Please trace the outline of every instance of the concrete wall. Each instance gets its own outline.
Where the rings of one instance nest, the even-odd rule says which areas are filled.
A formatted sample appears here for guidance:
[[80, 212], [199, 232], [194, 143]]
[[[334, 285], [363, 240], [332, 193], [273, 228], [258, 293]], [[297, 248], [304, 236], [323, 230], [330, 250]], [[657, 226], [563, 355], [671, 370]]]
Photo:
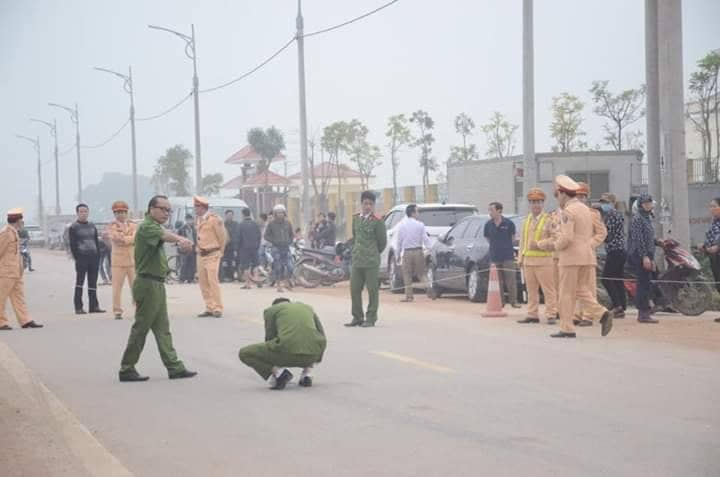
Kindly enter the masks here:
[[709, 228], [712, 220], [708, 208], [708, 204], [713, 198], [720, 197], [720, 184], [714, 183], [712, 184], [692, 184], [688, 185], [688, 198], [690, 222], [690, 236], [692, 245], [698, 245], [705, 241], [705, 233]]
[[515, 160], [522, 160], [521, 155], [514, 158], [504, 159], [492, 159], [480, 161], [472, 161], [448, 166], [447, 178], [448, 182], [448, 203], [465, 203], [475, 205], [484, 212], [487, 204], [492, 201], [502, 202], [507, 213], [514, 213], [514, 186], [515, 178], [513, 173]]

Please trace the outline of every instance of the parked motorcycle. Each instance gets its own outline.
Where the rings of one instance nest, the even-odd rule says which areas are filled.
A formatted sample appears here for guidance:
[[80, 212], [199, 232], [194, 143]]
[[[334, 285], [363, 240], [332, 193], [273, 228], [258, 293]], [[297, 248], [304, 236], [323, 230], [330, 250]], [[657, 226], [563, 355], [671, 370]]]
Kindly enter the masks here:
[[32, 271], [32, 264], [30, 255], [29, 244], [29, 238], [21, 239], [20, 246], [20, 252], [22, 257], [23, 263], [23, 270], [28, 270]]
[[299, 255], [295, 265], [294, 278], [296, 283], [308, 288], [314, 288], [321, 285], [327, 286], [350, 279], [351, 263], [351, 248], [348, 243], [339, 242], [334, 249], [330, 248], [318, 249], [298, 248]]
[[[688, 251], [680, 247], [679, 243], [673, 239], [657, 240], [656, 245], [663, 250], [666, 264], [666, 270], [655, 277], [658, 282], [653, 284], [652, 299], [656, 308], [669, 307], [683, 315], [696, 316], [706, 311], [711, 306], [713, 289], [701, 274], [701, 266], [697, 259]], [[624, 272], [624, 287], [630, 301], [634, 299], [637, 293], [636, 275], [632, 266], [626, 264]], [[603, 303], [603, 297], [608, 299], [604, 289], [598, 295], [599, 302]], [[602, 263], [597, 269], [602, 270]]]

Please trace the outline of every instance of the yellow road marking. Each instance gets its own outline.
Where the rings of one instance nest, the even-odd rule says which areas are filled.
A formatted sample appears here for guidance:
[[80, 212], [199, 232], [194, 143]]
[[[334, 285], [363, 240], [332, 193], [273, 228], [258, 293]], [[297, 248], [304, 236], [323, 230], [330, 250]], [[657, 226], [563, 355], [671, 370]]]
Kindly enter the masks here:
[[389, 352], [381, 351], [373, 351], [372, 353], [380, 356], [398, 361], [415, 366], [443, 373], [455, 373], [456, 371], [450, 368], [425, 362], [411, 357]]

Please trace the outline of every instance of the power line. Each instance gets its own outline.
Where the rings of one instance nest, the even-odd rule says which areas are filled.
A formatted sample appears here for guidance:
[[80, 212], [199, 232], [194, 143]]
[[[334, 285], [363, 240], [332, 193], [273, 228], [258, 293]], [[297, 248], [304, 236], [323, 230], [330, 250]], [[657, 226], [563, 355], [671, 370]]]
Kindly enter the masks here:
[[87, 149], [93, 149], [100, 148], [106, 145], [118, 136], [125, 128], [131, 122], [129, 118], [117, 131], [106, 140], [101, 143], [95, 145], [91, 145], [81, 146], [82, 148]]
[[375, 9], [364, 14], [342, 23], [337, 25], [313, 32], [309, 33], [303, 35], [303, 38], [311, 37], [332, 31], [338, 29], [356, 22], [372, 15], [398, 2], [400, 0], [393, 0]]
[[136, 117], [136, 121], [148, 121], [160, 118], [170, 113], [179, 107], [184, 103], [191, 98], [193, 93], [191, 91], [179, 101], [167, 109], [158, 114], [146, 117]]
[[205, 89], [198, 91], [201, 93], [207, 93], [222, 89], [238, 82], [256, 72], [282, 53], [286, 49], [295, 41], [295, 35], [283, 45], [283, 46], [270, 56], [266, 59], [250, 70], [236, 78], [224, 83], [217, 86], [211, 88]]
[[74, 144], [67, 149], [58, 153], [58, 156], [63, 156], [69, 153], [75, 149], [75, 144]]

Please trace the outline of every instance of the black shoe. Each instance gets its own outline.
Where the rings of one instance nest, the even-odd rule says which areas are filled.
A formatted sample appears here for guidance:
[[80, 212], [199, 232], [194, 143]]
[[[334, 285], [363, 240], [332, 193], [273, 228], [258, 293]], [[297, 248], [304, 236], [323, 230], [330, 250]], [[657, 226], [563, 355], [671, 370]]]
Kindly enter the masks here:
[[31, 321], [21, 326], [25, 329], [32, 328], [42, 328], [45, 326], [44, 325], [36, 323], [37, 322]]
[[76, 309], [75, 312], [76, 315], [82, 315], [87, 314], [85, 310], [83, 309]]
[[293, 377], [292, 373], [288, 369], [284, 369], [281, 375], [276, 378], [275, 384], [269, 389], [276, 390], [281, 390], [286, 387], [287, 383], [291, 381]]
[[414, 298], [412, 297], [407, 297], [399, 301], [406, 303], [413, 302], [414, 300]]
[[538, 323], [540, 322], [539, 318], [527, 317], [525, 319], [521, 320], [517, 320], [517, 323], [523, 324]]
[[8, 325], [3, 325], [5, 326], [0, 327], [0, 330], [4, 331], [8, 331], [14, 329]]
[[551, 318], [547, 320], [547, 324], [550, 325], [555, 325], [557, 322], [557, 320], [553, 318]]
[[613, 316], [610, 312], [606, 311], [602, 316], [600, 320], [601, 326], [601, 336], [607, 336], [611, 330], [613, 325]]
[[512, 306], [510, 307], [518, 309], [522, 307], [521, 306], [520, 304], [515, 303], [510, 305]]
[[554, 338], [576, 338], [576, 333], [571, 333], [560, 331], [557, 333], [549, 335]]
[[581, 327], [586, 327], [593, 326], [593, 322], [591, 320], [583, 319], [582, 319], [577, 321], [579, 322], [575, 324], [578, 326]]
[[349, 323], [344, 324], [344, 326], [349, 327], [351, 327], [362, 326], [363, 322], [364, 321], [358, 321], [354, 320]]
[[94, 314], [96, 314], [105, 313], [106, 311], [102, 309], [99, 308], [89, 309], [89, 313]]
[[149, 376], [142, 376], [135, 372], [130, 373], [119, 373], [119, 382], [143, 382], [149, 380]]
[[207, 317], [212, 317], [213, 315], [213, 313], [209, 311], [206, 311], [197, 315], [198, 318]]
[[118, 313], [116, 313], [114, 317], [117, 320], [122, 320], [123, 318], [122, 314]]
[[720, 323], [720, 318], [717, 318], [713, 320], [715, 321], [713, 322]]
[[300, 380], [298, 384], [303, 387], [311, 387], [313, 383], [312, 377], [310, 376], [305, 376], [300, 379]]
[[621, 307], [617, 307], [610, 311], [613, 315], [613, 319], [624, 319], [625, 317], [625, 312]]
[[169, 379], [178, 379], [191, 378], [197, 375], [199, 373], [192, 371], [185, 370], [181, 372], [176, 374], [169, 375]]
[[375, 324], [374, 322], [366, 321], [359, 326], [364, 328], [373, 327], [375, 326]]
[[30, 268], [29, 267], [29, 272], [33, 272], [37, 270], [36, 269]]
[[651, 324], [658, 324], [659, 322], [660, 321], [651, 317], [646, 317], [648, 318], [638, 318], [638, 322], [642, 323]]
[[222, 316], [222, 312], [218, 311], [214, 312], [213, 311], [212, 316], [215, 318], [221, 318]]

